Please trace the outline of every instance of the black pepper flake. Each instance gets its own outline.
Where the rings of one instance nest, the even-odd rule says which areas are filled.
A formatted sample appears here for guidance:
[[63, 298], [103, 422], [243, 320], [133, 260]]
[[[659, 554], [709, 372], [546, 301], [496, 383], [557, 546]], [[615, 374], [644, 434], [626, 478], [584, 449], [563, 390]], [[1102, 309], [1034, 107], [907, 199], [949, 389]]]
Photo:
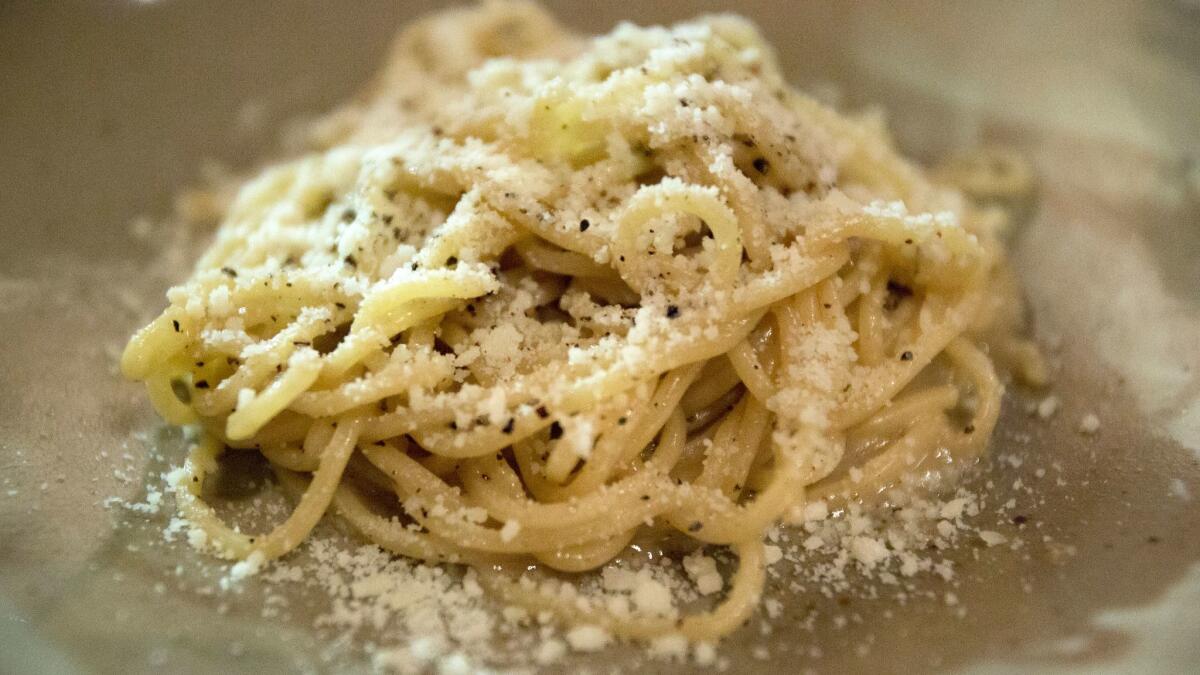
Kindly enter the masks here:
[[1012, 522], [1017, 525], [1023, 525], [1028, 521], [1028, 517], [1024, 515], [1017, 515], [1012, 518]]
[[490, 476], [488, 474], [482, 473], [481, 472], [480, 476], [483, 481], [488, 481], [490, 480]]
[[195, 388], [200, 389], [209, 389], [209, 384], [207, 381], [202, 379], [195, 382], [194, 384]]
[[353, 209], [346, 209], [342, 214], [341, 218], [345, 222], [352, 222], [356, 217], [356, 211]]
[[693, 533], [700, 531], [703, 527], [703, 524], [699, 521], [695, 521], [690, 524], [687, 529], [688, 532]]
[[375, 443], [373, 444], [380, 447], [385, 447], [386, 445], [387, 444], [383, 441], [381, 440], [373, 442]]
[[646, 494], [641, 496], [641, 500], [644, 501], [648, 501], [651, 499], [651, 495]]
[[905, 350], [900, 356], [900, 360], [905, 361], [909, 361], [913, 360], [914, 356], [912, 351]]
[[357, 262], [353, 255], [348, 255], [344, 258], [344, 262], [352, 267], [357, 267]]
[[474, 316], [476, 313], [476, 308], [474, 304], [473, 303], [469, 303], [466, 307], [466, 309], [470, 315]]
[[549, 428], [549, 436], [551, 440], [555, 440], [561, 438], [563, 434], [563, 428], [559, 422], [554, 421]]
[[446, 266], [453, 267], [457, 265], [458, 261], [457, 257], [451, 255], [446, 261]]
[[536, 413], [538, 417], [544, 419], [549, 416], [549, 412], [547, 408], [543, 405], [536, 408]]
[[391, 214], [387, 214], [382, 216], [382, 221], [386, 224], [391, 224], [395, 216]]
[[1161, 540], [1159, 537], [1151, 535], [1151, 536], [1147, 537], [1146, 542], [1152, 544], [1158, 544]]
[[582, 232], [587, 231], [590, 226], [590, 223], [588, 219], [585, 218], [580, 221], [579, 226], [579, 230]]
[[975, 427], [973, 424], [969, 424], [965, 426], [963, 430], [965, 434], [971, 434], [975, 431]]
[[457, 430], [458, 426], [456, 422], [452, 420], [448, 423], [448, 427], [452, 430]]
[[180, 332], [180, 324], [178, 320], [172, 320], [172, 324], [175, 332]]
[[418, 264], [417, 262], [413, 262], [410, 267], [411, 270], [416, 271], [418, 268]]
[[343, 303], [339, 301], [340, 302], [335, 302], [335, 306], [339, 309], [345, 309], [346, 305]]
[[914, 241], [910, 238], [906, 239], [905, 240], [905, 244], [912, 244], [913, 242]]
[[203, 361], [198, 361], [194, 364], [199, 368], [205, 366], [205, 362]]
[[626, 424], [628, 420], [627, 421], [627, 417], [623, 416], [618, 418], [617, 423], [618, 425], [622, 426]]
[[761, 174], [765, 174], [769, 167], [769, 162], [765, 158], [759, 157], [753, 160], [752, 164], [755, 170]]
[[672, 319], [678, 317], [680, 311], [678, 306], [672, 304], [667, 307], [666, 314], [666, 318]]
[[506, 434], [512, 434], [515, 427], [515, 419], [510, 417], [504, 426], [501, 431]]
[[220, 271], [231, 278], [237, 278], [237, 272], [233, 269], [229, 267], [222, 267]]

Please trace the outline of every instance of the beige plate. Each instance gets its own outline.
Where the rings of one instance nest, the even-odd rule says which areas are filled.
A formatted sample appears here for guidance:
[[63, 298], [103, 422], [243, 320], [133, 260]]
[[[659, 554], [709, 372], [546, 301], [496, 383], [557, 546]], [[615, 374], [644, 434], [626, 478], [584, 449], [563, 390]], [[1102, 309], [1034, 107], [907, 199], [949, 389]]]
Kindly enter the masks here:
[[[838, 82], [849, 103], [883, 102], [904, 147], [925, 158], [986, 140], [1015, 144], [1034, 160], [1041, 178], [1038, 209], [1013, 246], [1043, 336], [1061, 337], [1055, 391], [1064, 404], [1048, 423], [1027, 416], [1019, 393], [1009, 399], [996, 448], [1024, 460], [988, 469], [994, 504], [1013, 496], [1029, 519], [1020, 553], [1001, 548], [958, 551], [963, 619], [933, 600], [791, 598], [771, 637], [743, 631], [722, 646], [735, 672], [935, 669], [1001, 672], [1055, 669], [1196, 671], [1200, 650], [1200, 485], [1200, 7], [1193, 0], [1144, 4], [1066, 3], [781, 3], [762, 0], [739, 8], [762, 24], [797, 82]], [[0, 447], [0, 671], [140, 672], [168, 668], [209, 672], [366, 668], [346, 647], [310, 639], [300, 597], [292, 620], [264, 620], [253, 593], [227, 598], [153, 591], [159, 581], [175, 589], [177, 562], [188, 576], [203, 566], [189, 549], [150, 545], [162, 524], [101, 505], [108, 495], [139, 499], [147, 474], [161, 466], [131, 434], [148, 431], [169, 460], [180, 450], [176, 434], [161, 431], [140, 390], [115, 376], [113, 355], [130, 331], [161, 306], [163, 289], [185, 275], [191, 260], [164, 259], [128, 226], [138, 216], [164, 217], [177, 190], [196, 180], [207, 157], [242, 168], [270, 153], [272, 129], [289, 117], [321, 110], [351, 93], [372, 70], [394, 28], [430, 3], [372, 0], [347, 8], [325, 1], [250, 3], [227, 0], [166, 0], [152, 4], [108, 2], [0, 2]], [[583, 29], [601, 30], [621, 18], [660, 22], [696, 13], [701, 3], [555, 3], [560, 14]], [[604, 668], [630, 663], [631, 652], [611, 650], [585, 660]], [[1099, 435], [1086, 439], [1075, 429], [1088, 411], [1103, 421]], [[816, 609], [813, 630], [799, 628], [799, 619]], [[1034, 496], [1011, 488], [1017, 478], [1034, 487]], [[769, 661], [751, 657], [756, 645], [768, 647]], [[838, 613], [852, 619], [843, 630], [832, 623]]]

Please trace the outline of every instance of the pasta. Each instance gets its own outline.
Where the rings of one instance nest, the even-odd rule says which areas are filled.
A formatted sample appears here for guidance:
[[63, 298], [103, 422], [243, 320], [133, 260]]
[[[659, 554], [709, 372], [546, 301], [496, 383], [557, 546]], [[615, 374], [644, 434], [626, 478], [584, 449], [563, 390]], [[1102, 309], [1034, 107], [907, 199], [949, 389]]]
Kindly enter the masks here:
[[[505, 601], [636, 639], [679, 633], [693, 640], [716, 640], [738, 627], [756, 605], [764, 582], [763, 532], [817, 500], [877, 499], [907, 477], [979, 457], [996, 422], [1002, 389], [988, 352], [1007, 354], [1030, 381], [1045, 377], [1032, 344], [1019, 339], [1020, 312], [1001, 246], [1005, 212], [980, 206], [899, 156], [877, 123], [841, 115], [788, 86], [757, 30], [734, 16], [713, 16], [667, 28], [622, 27], [594, 40], [572, 35], [531, 4], [493, 3], [423, 19], [402, 33], [383, 72], [365, 95], [312, 126], [304, 155], [266, 169], [240, 186], [190, 280], [168, 291], [168, 309], [131, 339], [121, 361], [125, 376], [145, 383], [154, 406], [169, 423], [195, 425], [202, 434], [175, 479], [177, 506], [224, 558], [268, 560], [288, 554], [329, 511], [370, 541], [401, 556], [471, 565], [487, 588]], [[719, 606], [683, 617], [626, 616], [576, 603], [520, 579], [527, 567], [583, 574], [619, 556], [634, 541], [685, 551], [703, 544], [730, 547], [740, 566]], [[298, 502], [292, 516], [268, 533], [251, 535], [223, 523], [202, 499], [204, 481], [225, 451], [260, 452]]]

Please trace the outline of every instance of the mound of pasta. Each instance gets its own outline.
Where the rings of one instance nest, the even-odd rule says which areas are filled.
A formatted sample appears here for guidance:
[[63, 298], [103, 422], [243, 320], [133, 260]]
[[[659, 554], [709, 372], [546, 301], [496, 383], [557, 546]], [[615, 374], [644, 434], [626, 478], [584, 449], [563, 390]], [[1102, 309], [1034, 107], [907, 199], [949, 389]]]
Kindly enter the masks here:
[[[735, 16], [711, 16], [669, 28], [622, 26], [590, 40], [568, 32], [530, 4], [488, 4], [424, 19], [402, 32], [382, 73], [362, 97], [310, 126], [307, 152], [247, 180], [223, 209], [215, 240], [188, 281], [168, 291], [168, 309], [131, 339], [122, 359], [124, 375], [143, 382], [163, 419], [202, 430], [182, 470], [175, 477], [177, 504], [221, 557], [269, 561], [297, 547], [328, 511], [369, 541], [402, 556], [471, 565], [486, 588], [509, 602], [639, 639], [674, 633], [698, 640], [716, 639], [737, 628], [755, 607], [764, 582], [763, 535], [813, 500], [876, 499], [890, 487], [981, 454], [996, 422], [1002, 390], [990, 354], [1029, 355], [1033, 347], [1011, 336], [1020, 316], [1000, 243], [1004, 212], [980, 206], [897, 155], [877, 120], [845, 117], [787, 85], [756, 28]], [[703, 545], [728, 546], [739, 562], [730, 585], [716, 606], [680, 617], [625, 615], [548, 592], [524, 579], [538, 567], [572, 574], [597, 569], [633, 544], [682, 553]], [[269, 533], [249, 534], [221, 522], [201, 497], [204, 480], [228, 451], [261, 452], [297, 503], [293, 514]]]

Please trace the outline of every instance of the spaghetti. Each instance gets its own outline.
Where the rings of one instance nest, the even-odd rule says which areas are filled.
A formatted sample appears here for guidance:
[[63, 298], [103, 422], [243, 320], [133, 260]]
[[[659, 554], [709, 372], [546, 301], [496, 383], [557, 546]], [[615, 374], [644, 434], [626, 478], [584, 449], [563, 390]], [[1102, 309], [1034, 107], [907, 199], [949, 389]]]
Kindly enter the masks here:
[[[846, 118], [787, 86], [757, 30], [742, 20], [722, 15], [666, 28], [622, 27], [589, 41], [567, 32], [530, 4], [494, 4], [437, 15], [406, 30], [370, 93], [313, 126], [310, 152], [248, 180], [225, 209], [216, 238], [189, 281], [168, 291], [169, 308], [132, 338], [121, 361], [125, 376], [143, 381], [164, 420], [203, 429], [182, 470], [174, 476], [178, 507], [223, 557], [262, 560], [285, 556], [331, 510], [369, 541], [402, 556], [471, 565], [487, 588], [506, 601], [637, 639], [678, 632], [693, 640], [717, 639], [738, 627], [756, 605], [764, 582], [763, 533], [813, 500], [872, 499], [907, 477], [980, 456], [996, 421], [1002, 389], [983, 342], [1024, 359], [1029, 379], [1041, 378], [1032, 346], [1013, 337], [1020, 320], [1002, 249], [1003, 211], [980, 208], [898, 156], [881, 128], [870, 120]], [[636, 541], [684, 551], [705, 544], [730, 547], [740, 565], [720, 605], [685, 617], [627, 615], [573, 601], [520, 577], [531, 566], [576, 573], [601, 567]], [[291, 517], [266, 534], [248, 535], [221, 522], [202, 498], [202, 486], [227, 448], [260, 452], [299, 501]]]

